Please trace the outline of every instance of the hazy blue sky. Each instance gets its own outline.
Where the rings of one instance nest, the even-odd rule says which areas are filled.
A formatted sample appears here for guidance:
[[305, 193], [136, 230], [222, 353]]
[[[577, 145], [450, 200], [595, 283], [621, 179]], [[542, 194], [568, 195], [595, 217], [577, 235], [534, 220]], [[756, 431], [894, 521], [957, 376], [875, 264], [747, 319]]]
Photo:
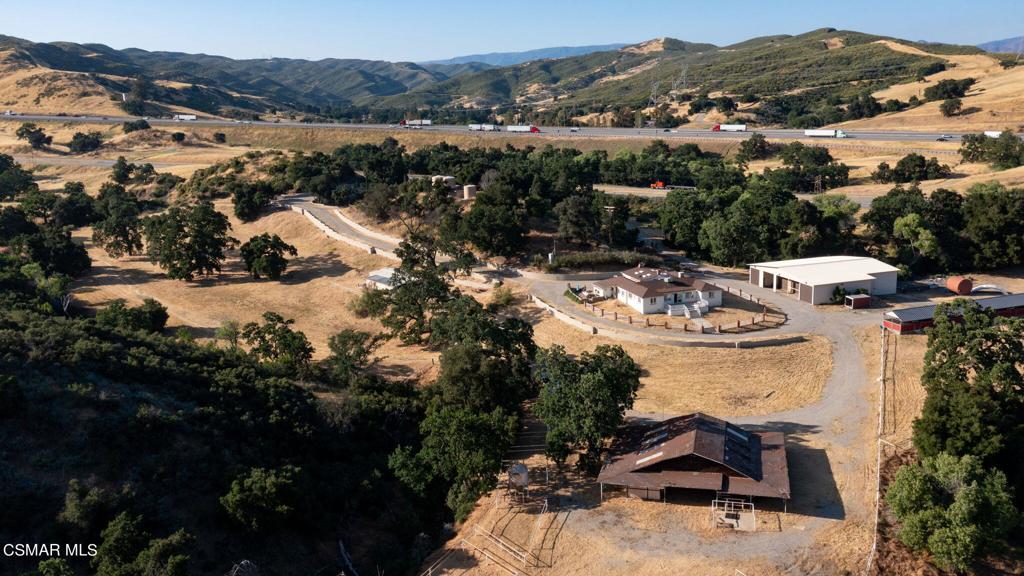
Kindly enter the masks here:
[[304, 0], [274, 1], [177, 0], [170, 2], [95, 0], [0, 0], [0, 33], [40, 41], [99, 42], [118, 48], [132, 47], [225, 55], [236, 58], [285, 57], [316, 59], [327, 57], [422, 61], [482, 52], [522, 50], [553, 46], [635, 42], [662, 36], [723, 45], [757, 36], [782, 33], [795, 34], [826, 26], [910, 39], [972, 44], [1024, 34], [1024, 3], [1020, 0], [896, 0], [874, 1], [735, 0], [728, 2], [677, 0], [560, 1], [516, 0], [489, 3], [485, 0], [321, 2]]

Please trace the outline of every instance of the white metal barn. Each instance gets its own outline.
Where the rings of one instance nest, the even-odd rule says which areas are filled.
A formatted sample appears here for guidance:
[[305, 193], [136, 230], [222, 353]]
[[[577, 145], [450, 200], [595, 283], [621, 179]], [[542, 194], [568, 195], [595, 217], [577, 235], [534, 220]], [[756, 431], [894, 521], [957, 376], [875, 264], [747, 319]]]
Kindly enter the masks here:
[[841, 287], [848, 293], [854, 293], [860, 290], [872, 295], [896, 294], [898, 268], [872, 258], [856, 256], [826, 256], [751, 264], [749, 268], [749, 283], [794, 295], [801, 301], [816, 305], [831, 302], [836, 287]]

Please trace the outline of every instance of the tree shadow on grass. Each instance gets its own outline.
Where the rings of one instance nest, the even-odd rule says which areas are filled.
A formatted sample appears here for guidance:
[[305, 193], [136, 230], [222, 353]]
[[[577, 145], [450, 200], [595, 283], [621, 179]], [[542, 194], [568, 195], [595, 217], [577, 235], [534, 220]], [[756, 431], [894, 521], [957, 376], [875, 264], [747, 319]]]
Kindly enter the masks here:
[[289, 264], [289, 268], [285, 275], [280, 280], [283, 284], [292, 285], [302, 284], [322, 277], [340, 277], [354, 269], [338, 258], [327, 253], [294, 258]]

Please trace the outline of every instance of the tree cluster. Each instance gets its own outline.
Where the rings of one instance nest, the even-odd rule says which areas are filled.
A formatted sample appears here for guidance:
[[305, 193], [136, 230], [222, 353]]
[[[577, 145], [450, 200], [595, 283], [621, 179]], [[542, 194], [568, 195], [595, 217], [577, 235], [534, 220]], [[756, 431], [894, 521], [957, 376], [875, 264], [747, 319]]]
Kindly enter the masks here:
[[963, 572], [985, 555], [1005, 549], [1011, 531], [1020, 524], [1019, 507], [1024, 481], [1024, 466], [1018, 453], [1024, 436], [1024, 374], [1019, 361], [1024, 354], [1024, 323], [1020, 319], [1000, 317], [975, 302], [963, 299], [939, 305], [929, 335], [922, 382], [927, 393], [921, 416], [915, 421], [913, 440], [922, 462], [901, 467], [888, 489], [885, 499], [899, 520], [898, 537], [911, 548], [928, 551], [940, 566]]
[[971, 78], [966, 78], [962, 79], [945, 79], [925, 88], [924, 97], [927, 101], [935, 101], [961, 98], [965, 96], [967, 91], [976, 83], [975, 79]]
[[969, 134], [963, 136], [960, 151], [961, 156], [965, 162], [980, 162], [989, 164], [999, 170], [1013, 168], [1024, 165], [1024, 142], [1018, 135], [1006, 129], [996, 139], [983, 134]]
[[949, 177], [952, 171], [948, 165], [940, 164], [936, 157], [932, 157], [926, 160], [922, 155], [915, 153], [910, 153], [899, 160], [894, 169], [886, 162], [881, 162], [871, 176], [872, 180], [879, 183], [906, 183], [945, 178]]
[[49, 146], [52, 142], [52, 136], [46, 134], [43, 129], [32, 123], [23, 123], [16, 131], [16, 137], [20, 140], [26, 140], [33, 149], [41, 149]]
[[90, 152], [98, 149], [102, 144], [102, 133], [95, 131], [88, 132], [78, 132], [74, 133], [71, 140], [68, 145], [70, 152], [78, 154]]
[[908, 188], [896, 186], [883, 196], [874, 199], [869, 210], [860, 218], [868, 228], [867, 241], [887, 259], [913, 272], [979, 270], [1018, 265], [1024, 260], [1024, 189], [1007, 189], [996, 182], [972, 186], [965, 195], [940, 188], [926, 197], [916, 185]]

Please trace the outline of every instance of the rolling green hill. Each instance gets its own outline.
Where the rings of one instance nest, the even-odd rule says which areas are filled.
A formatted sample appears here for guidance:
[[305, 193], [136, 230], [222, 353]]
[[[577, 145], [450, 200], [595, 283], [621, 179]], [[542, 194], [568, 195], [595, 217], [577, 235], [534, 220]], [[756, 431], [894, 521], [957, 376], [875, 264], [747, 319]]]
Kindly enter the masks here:
[[[658, 83], [656, 93], [661, 99], [678, 94], [721, 91], [731, 94], [752, 93], [761, 96], [825, 87], [862, 89], [864, 84], [884, 85], [915, 78], [925, 66], [941, 63], [940, 59], [894, 51], [875, 42], [889, 38], [862, 33], [825, 28], [796, 36], [777, 35], [761, 37], [724, 47], [665, 39], [655, 40], [613, 51], [596, 53], [553, 61], [538, 61], [516, 66], [492, 69], [417, 88], [405, 94], [383, 99], [385, 105], [405, 106], [424, 105], [438, 106], [459, 105], [503, 106], [515, 103], [545, 108], [631, 105], [642, 106], [648, 102], [653, 84]], [[981, 52], [977, 47], [934, 44], [923, 45], [900, 40], [904, 44], [935, 53], [966, 54]]]
[[[196, 85], [198, 90], [207, 89], [223, 92], [220, 104], [254, 108], [279, 107], [301, 109], [315, 109], [323, 106], [370, 102], [382, 96], [398, 94], [423, 85], [436, 83], [460, 74], [476, 72], [488, 68], [487, 64], [475, 63], [417, 65], [413, 63], [347, 59], [327, 59], [315, 61], [281, 58], [237, 60], [219, 56], [170, 52], [152, 52], [133, 48], [118, 50], [99, 44], [77, 44], [68, 42], [38, 43], [7, 36], [0, 36], [0, 51], [12, 51], [11, 57], [27, 64], [63, 71], [92, 73], [126, 78], [144, 77], [150, 80], [163, 80]], [[227, 102], [229, 94], [244, 97], [239, 101]], [[107, 82], [117, 83], [117, 79], [105, 78]], [[111, 89], [121, 89], [122, 85], [111, 85]]]

